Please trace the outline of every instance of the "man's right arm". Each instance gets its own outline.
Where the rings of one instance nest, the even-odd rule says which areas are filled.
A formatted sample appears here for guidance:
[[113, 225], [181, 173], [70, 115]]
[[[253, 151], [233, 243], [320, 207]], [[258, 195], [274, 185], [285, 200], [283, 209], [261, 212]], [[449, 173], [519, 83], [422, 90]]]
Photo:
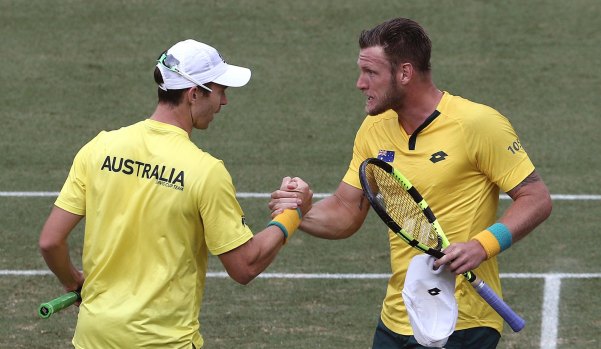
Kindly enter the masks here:
[[58, 278], [68, 292], [82, 287], [84, 280], [83, 274], [72, 264], [69, 253], [68, 236], [73, 229], [84, 216], [74, 214], [56, 206], [54, 206], [41, 231], [39, 241], [39, 246], [41, 253], [49, 268]]
[[[344, 182], [341, 182], [334, 194], [321, 200], [313, 205], [310, 209], [302, 218], [300, 229], [311, 235], [326, 239], [343, 239], [350, 236], [359, 230], [366, 218], [370, 205], [363, 193], [363, 191]], [[284, 185], [281, 190], [272, 193], [272, 200], [269, 205], [273, 212], [276, 213], [283, 209], [296, 207], [296, 203], [288, 200], [294, 196], [294, 192], [286, 191]], [[297, 179], [298, 186], [298, 190], [303, 190], [309, 186], [300, 179]]]

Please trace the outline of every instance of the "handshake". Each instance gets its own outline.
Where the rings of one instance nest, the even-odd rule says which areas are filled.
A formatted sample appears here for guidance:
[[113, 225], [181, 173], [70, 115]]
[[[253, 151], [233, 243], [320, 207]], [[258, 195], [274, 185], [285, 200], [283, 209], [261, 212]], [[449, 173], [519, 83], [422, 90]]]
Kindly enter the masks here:
[[300, 209], [303, 216], [312, 208], [312, 202], [313, 192], [307, 183], [298, 177], [284, 177], [280, 189], [271, 193], [271, 200], [268, 205], [268, 206], [271, 211], [271, 215], [273, 218], [287, 209]]
[[272, 192], [270, 201], [268, 206], [271, 211], [272, 220], [268, 225], [273, 225], [277, 226], [283, 231], [286, 241], [291, 237], [295, 230], [299, 227], [301, 219], [311, 210], [313, 193], [308, 184], [298, 177], [284, 177], [279, 190]]

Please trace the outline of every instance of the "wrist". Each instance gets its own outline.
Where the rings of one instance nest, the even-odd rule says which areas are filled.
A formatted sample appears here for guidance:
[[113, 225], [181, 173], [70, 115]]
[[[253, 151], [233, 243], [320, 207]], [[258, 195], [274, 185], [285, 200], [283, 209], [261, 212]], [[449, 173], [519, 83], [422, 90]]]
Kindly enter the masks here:
[[492, 258], [510, 247], [512, 243], [512, 235], [507, 226], [501, 223], [496, 223], [474, 236], [472, 239], [477, 241], [481, 244], [485, 251], [488, 259]]
[[271, 222], [268, 223], [268, 226], [277, 226], [282, 232], [284, 236], [284, 243], [286, 243], [292, 236], [299, 226], [301, 221], [302, 215], [301, 211], [298, 207], [297, 209], [290, 209], [284, 210], [284, 212], [274, 217]]

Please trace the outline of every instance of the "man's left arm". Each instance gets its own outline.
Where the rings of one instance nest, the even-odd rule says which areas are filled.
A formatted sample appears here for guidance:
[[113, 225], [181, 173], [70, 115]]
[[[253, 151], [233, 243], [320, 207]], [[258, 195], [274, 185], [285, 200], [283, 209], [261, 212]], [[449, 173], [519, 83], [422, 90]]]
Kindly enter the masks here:
[[446, 264], [453, 273], [460, 274], [475, 269], [484, 261], [491, 257], [491, 250], [507, 247], [523, 238], [550, 216], [552, 205], [550, 193], [538, 173], [534, 171], [521, 182], [507, 193], [513, 201], [499, 220], [498, 231], [494, 231], [494, 236], [483, 239], [476, 238], [463, 243], [452, 244], [444, 251], [446, 255], [434, 263], [436, 267]]
[[552, 203], [549, 191], [541, 178], [535, 170], [515, 187], [506, 193], [514, 200], [498, 221], [505, 225], [511, 233], [512, 237], [512, 243], [519, 241], [550, 216], [552, 209]]

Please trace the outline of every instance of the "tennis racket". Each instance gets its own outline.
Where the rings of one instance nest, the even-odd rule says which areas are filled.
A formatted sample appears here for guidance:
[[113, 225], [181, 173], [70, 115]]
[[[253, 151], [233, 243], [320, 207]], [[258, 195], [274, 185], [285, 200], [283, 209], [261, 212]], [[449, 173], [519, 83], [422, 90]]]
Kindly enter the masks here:
[[45, 319], [50, 317], [53, 314], [65, 308], [70, 306], [78, 301], [81, 301], [81, 294], [77, 291], [72, 291], [67, 293], [48, 302], [41, 304], [38, 309], [38, 314], [40, 317]]
[[[436, 258], [440, 258], [445, 255], [441, 250], [448, 246], [449, 242], [435, 216], [422, 196], [407, 178], [389, 164], [379, 159], [373, 158], [368, 158], [360, 165], [359, 174], [362, 188], [372, 207], [389, 228], [411, 246]], [[485, 283], [472, 272], [470, 271], [463, 274], [464, 276], [487, 303], [507, 322], [514, 332], [519, 332], [525, 325], [525, 321], [517, 314]]]

